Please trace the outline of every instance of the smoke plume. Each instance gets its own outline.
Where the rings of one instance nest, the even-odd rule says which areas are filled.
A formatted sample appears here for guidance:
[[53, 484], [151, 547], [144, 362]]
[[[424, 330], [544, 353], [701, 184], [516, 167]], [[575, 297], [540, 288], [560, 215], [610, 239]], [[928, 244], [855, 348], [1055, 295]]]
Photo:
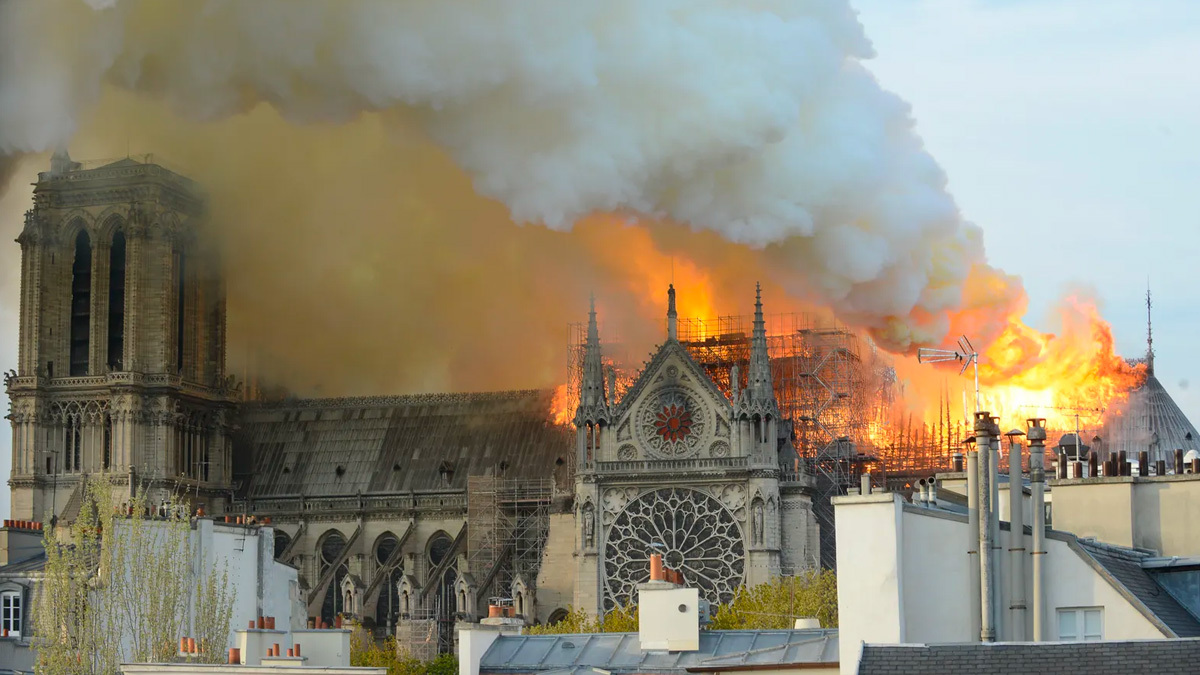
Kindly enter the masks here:
[[[544, 0], [289, 0], [162, 2], [135, 0], [46, 0], [0, 4], [0, 156], [70, 148], [123, 153], [128, 143], [175, 158], [212, 191], [224, 232], [232, 276], [230, 292], [245, 337], [271, 346], [264, 359], [282, 375], [323, 362], [358, 377], [407, 378], [416, 388], [513, 382], [520, 365], [505, 359], [515, 349], [533, 351], [548, 380], [563, 339], [560, 326], [578, 318], [588, 289], [609, 293], [608, 303], [639, 307], [669, 279], [672, 258], [684, 257], [721, 311], [743, 311], [756, 276], [779, 294], [775, 309], [825, 305], [893, 351], [907, 352], [968, 326], [986, 343], [1025, 302], [1020, 282], [986, 266], [981, 231], [963, 219], [945, 187], [945, 176], [916, 137], [907, 104], [881, 87], [863, 65], [873, 50], [847, 1], [610, 0], [603, 2]], [[390, 346], [396, 367], [413, 373], [380, 372], [378, 365]], [[511, 344], [478, 345], [499, 335], [512, 335]]]

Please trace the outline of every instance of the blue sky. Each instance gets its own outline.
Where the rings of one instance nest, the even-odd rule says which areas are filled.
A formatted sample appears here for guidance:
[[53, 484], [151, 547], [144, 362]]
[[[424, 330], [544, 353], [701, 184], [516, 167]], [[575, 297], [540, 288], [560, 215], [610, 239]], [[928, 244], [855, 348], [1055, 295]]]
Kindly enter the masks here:
[[990, 262], [1023, 278], [1031, 299], [1028, 321], [1051, 330], [1044, 316], [1062, 294], [1080, 288], [1094, 293], [1113, 326], [1119, 351], [1136, 356], [1145, 350], [1145, 289], [1148, 280], [1154, 292], [1156, 368], [1159, 377], [1191, 419], [1200, 418], [1200, 359], [1191, 350], [1191, 338], [1200, 328], [1195, 270], [1200, 244], [1200, 62], [1200, 3], [1171, 0], [1140, 2], [1129, 0], [859, 0], [855, 5], [878, 54], [870, 66], [883, 84], [912, 104], [918, 132], [949, 176], [949, 187], [967, 218], [984, 228]]
[[[1155, 293], [1155, 340], [1158, 376], [1191, 419], [1200, 421], [1200, 357], [1191, 351], [1190, 337], [1200, 332], [1199, 291], [1195, 279], [1200, 240], [1200, 1], [1178, 0], [861, 0], [854, 3], [879, 56], [869, 64], [884, 85], [911, 103], [919, 133], [949, 176], [949, 185], [967, 218], [984, 228], [991, 263], [1022, 277], [1032, 299], [1028, 321], [1046, 330], [1054, 326], [1042, 319], [1062, 294], [1083, 287], [1100, 299], [1105, 317], [1113, 323], [1120, 352], [1140, 356], [1145, 341], [1144, 292], [1148, 280]], [[17, 327], [14, 302], [0, 302], [0, 371], [15, 367]], [[15, 299], [16, 269], [0, 269], [0, 294]], [[0, 433], [0, 474], [9, 474], [11, 435]], [[0, 490], [0, 514], [9, 514], [8, 490]], [[19, 219], [20, 211], [5, 208], [0, 218]]]

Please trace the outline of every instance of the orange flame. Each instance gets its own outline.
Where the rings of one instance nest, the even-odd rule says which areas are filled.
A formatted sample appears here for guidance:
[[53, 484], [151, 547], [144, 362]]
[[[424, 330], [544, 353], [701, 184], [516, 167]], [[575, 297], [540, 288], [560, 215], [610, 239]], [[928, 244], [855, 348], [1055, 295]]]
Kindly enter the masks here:
[[572, 425], [575, 412], [570, 406], [570, 400], [568, 394], [568, 388], [566, 384], [562, 384], [555, 388], [551, 403], [550, 409], [552, 418], [555, 424], [560, 425]]
[[[1128, 363], [1115, 352], [1111, 325], [1102, 318], [1094, 302], [1076, 297], [1067, 297], [1058, 310], [1062, 328], [1058, 334], [1044, 333], [1030, 327], [1015, 316], [1011, 316], [998, 337], [982, 348], [979, 365], [981, 409], [999, 417], [1003, 432], [1013, 428], [1024, 429], [1026, 419], [1033, 417], [1045, 418], [1050, 429], [1062, 432], [1074, 431], [1077, 424], [1081, 432], [1096, 433], [1109, 406], [1122, 402], [1145, 377], [1145, 365]], [[917, 380], [916, 401], [910, 401], [910, 407], [930, 410], [924, 417], [930, 424], [938, 413], [931, 404], [931, 384], [910, 366], [904, 376]], [[960, 418], [957, 405], [951, 402], [953, 420], [967, 418], [975, 405], [970, 390], [971, 369], [964, 373], [963, 411]]]

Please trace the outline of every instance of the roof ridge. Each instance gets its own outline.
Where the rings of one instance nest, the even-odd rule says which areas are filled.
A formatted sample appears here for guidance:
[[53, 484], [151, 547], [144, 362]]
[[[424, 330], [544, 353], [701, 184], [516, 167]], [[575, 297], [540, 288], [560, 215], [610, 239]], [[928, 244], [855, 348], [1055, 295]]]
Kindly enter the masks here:
[[293, 398], [276, 401], [252, 401], [244, 403], [242, 407], [249, 409], [297, 409], [320, 408], [350, 408], [407, 405], [458, 403], [516, 400], [552, 395], [554, 389], [516, 389], [510, 390], [475, 392], [429, 392], [416, 394], [309, 398]]

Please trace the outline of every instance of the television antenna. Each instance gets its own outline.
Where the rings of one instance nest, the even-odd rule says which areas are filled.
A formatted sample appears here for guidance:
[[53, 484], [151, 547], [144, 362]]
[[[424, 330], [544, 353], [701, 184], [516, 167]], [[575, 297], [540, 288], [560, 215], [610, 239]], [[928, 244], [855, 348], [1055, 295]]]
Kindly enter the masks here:
[[957, 350], [928, 348], [918, 348], [918, 363], [935, 363], [955, 361], [961, 362], [960, 375], [970, 366], [974, 365], [975, 413], [981, 412], [981, 400], [978, 371], [979, 355], [968, 338], [964, 335], [959, 337]]

